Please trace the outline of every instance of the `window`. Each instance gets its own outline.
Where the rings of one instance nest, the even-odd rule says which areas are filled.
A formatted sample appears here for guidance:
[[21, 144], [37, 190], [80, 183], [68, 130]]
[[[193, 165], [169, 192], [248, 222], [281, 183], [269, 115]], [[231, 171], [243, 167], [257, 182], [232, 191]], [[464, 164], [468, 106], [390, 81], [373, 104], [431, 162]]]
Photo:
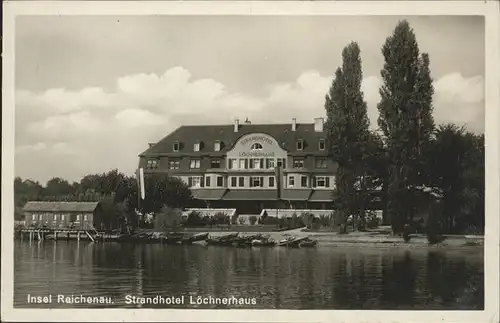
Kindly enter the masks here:
[[199, 176], [188, 177], [188, 186], [191, 187], [201, 187], [201, 177]]
[[223, 177], [221, 176], [217, 176], [217, 187], [223, 187]]
[[239, 177], [238, 180], [238, 186], [240, 187], [244, 187], [245, 183], [244, 184], [245, 180], [244, 182], [244, 177]]
[[192, 159], [190, 162], [190, 168], [193, 169], [199, 169], [200, 167], [201, 161], [198, 159]]
[[268, 158], [266, 162], [267, 162], [267, 167], [265, 168], [270, 169], [275, 168], [275, 160], [271, 158]]
[[253, 176], [255, 177], [250, 177], [250, 187], [263, 187], [263, 177], [257, 177]]
[[200, 151], [200, 143], [195, 143], [194, 146], [194, 151], [196, 152]]
[[270, 187], [274, 187], [275, 185], [275, 178], [273, 176], [269, 176], [271, 177], [268, 177], [268, 186]]
[[217, 159], [212, 159], [211, 162], [211, 168], [212, 168], [216, 169], [221, 168], [221, 160]]
[[263, 146], [259, 143], [255, 143], [251, 145], [251, 150], [262, 150], [263, 148]]
[[231, 177], [231, 187], [236, 187], [237, 185], [237, 177]]
[[324, 139], [320, 139], [319, 142], [318, 146], [319, 150], [325, 150], [325, 141]]
[[[62, 221], [66, 220], [65, 219], [65, 215], [64, 214], [60, 214], [62, 215], [60, 216]], [[41, 221], [41, 218], [40, 219]]]
[[175, 142], [174, 144], [173, 142], [173, 150], [174, 152], [178, 152], [180, 147], [180, 146], [179, 142]]
[[34, 212], [32, 215], [32, 221], [36, 221], [37, 220], [37, 216]]
[[250, 159], [249, 162], [250, 165], [249, 166], [250, 169], [260, 169], [262, 168], [264, 159], [260, 159], [254, 158], [255, 159]]
[[293, 167], [296, 168], [303, 168], [304, 166], [304, 160], [302, 159], [294, 159], [293, 162]]
[[53, 217], [53, 221], [57, 221], [57, 214], [54, 214]]
[[158, 168], [159, 161], [157, 160], [159, 159], [149, 159], [148, 161], [147, 159], [146, 169], [154, 169]]
[[327, 168], [327, 163], [326, 158], [322, 157], [317, 157], [315, 160], [315, 166], [316, 168], [320, 168], [322, 169]]
[[88, 221], [88, 216], [86, 213], [84, 216], [84, 221]]
[[80, 215], [78, 215], [80, 214], [76, 215], [76, 221], [80, 221]]
[[329, 177], [321, 176], [317, 176], [319, 177], [315, 177], [315, 179], [313, 182], [313, 187], [323, 188], [327, 188], [330, 187], [330, 179]]
[[221, 146], [221, 142], [219, 141], [215, 141], [214, 144], [214, 151], [220, 151]]
[[288, 179], [288, 187], [294, 187], [294, 180], [295, 180], [294, 176], [289, 176]]
[[307, 176], [301, 176], [301, 187], [305, 187], [309, 186], [307, 184]]
[[245, 159], [239, 159], [239, 169], [244, 169], [248, 168], [246, 167], [247, 165], [247, 160]]
[[206, 187], [210, 187], [211, 185], [211, 180], [210, 176], [206, 176], [208, 177], [205, 177], [205, 185]]
[[304, 146], [304, 144], [303, 140], [298, 140], [297, 143], [297, 150], [303, 150]]
[[228, 162], [228, 167], [229, 169], [233, 169], [237, 168], [237, 159], [229, 159]]
[[286, 159], [282, 158], [278, 158], [280, 159], [277, 159], [277, 166], [282, 168], [285, 169], [286, 167]]
[[173, 170], [181, 168], [180, 167], [180, 161], [178, 160], [169, 160], [169, 169]]
[[42, 221], [43, 219], [43, 214], [39, 214], [39, 221]]

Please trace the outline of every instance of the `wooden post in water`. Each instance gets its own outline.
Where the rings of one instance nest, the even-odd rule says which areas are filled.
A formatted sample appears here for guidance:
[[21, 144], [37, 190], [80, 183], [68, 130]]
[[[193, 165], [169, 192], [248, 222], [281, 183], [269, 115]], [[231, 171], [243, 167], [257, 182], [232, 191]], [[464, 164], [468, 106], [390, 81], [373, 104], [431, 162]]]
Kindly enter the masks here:
[[57, 241], [58, 236], [58, 232], [56, 231], [54, 231], [54, 240]]
[[77, 231], [77, 240], [79, 243], [80, 239], [80, 231]]

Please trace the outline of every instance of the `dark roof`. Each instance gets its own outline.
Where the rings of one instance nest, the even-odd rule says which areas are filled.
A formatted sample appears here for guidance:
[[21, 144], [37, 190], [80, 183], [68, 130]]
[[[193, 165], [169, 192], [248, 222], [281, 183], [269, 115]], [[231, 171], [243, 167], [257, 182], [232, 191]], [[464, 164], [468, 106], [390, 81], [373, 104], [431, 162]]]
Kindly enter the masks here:
[[331, 190], [314, 190], [309, 199], [309, 201], [314, 202], [329, 202], [333, 201], [333, 191]]
[[227, 189], [192, 189], [192, 194], [195, 199], [204, 200], [220, 200], [223, 196], [226, 193]]
[[291, 201], [304, 201], [308, 200], [311, 194], [312, 190], [310, 189], [283, 189], [281, 193], [281, 199]]
[[239, 190], [230, 190], [223, 196], [222, 200], [277, 200], [277, 190], [261, 190], [241, 189]]
[[25, 204], [23, 211], [42, 212], [92, 212], [96, 209], [99, 202], [58, 202], [36, 201], [30, 201]]
[[[197, 155], [210, 154], [211, 156], [224, 155], [237, 141], [242, 136], [252, 133], [263, 133], [272, 136], [277, 140], [281, 147], [289, 152], [310, 153], [319, 152], [318, 147], [319, 139], [324, 139], [326, 135], [325, 132], [314, 132], [314, 123], [301, 124], [297, 122], [296, 131], [292, 131], [292, 124], [240, 124], [238, 132], [234, 132], [234, 125], [199, 125], [181, 126], [154, 145], [139, 155], [145, 157], [153, 157], [166, 154], [174, 156], [188, 153]], [[304, 143], [304, 149], [298, 152], [296, 148], [296, 141], [302, 139]], [[214, 151], [214, 144], [217, 140], [221, 142], [221, 149], [218, 153]], [[194, 144], [201, 141], [200, 152], [193, 152]], [[173, 152], [173, 145], [177, 141], [180, 145], [179, 152]]]

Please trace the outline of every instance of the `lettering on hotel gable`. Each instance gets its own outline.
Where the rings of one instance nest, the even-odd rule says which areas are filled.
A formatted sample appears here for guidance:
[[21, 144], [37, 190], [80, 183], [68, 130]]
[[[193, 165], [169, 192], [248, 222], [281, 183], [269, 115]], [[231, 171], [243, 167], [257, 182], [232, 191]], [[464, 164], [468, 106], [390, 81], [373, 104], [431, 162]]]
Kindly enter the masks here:
[[260, 135], [255, 135], [241, 140], [240, 144], [243, 146], [248, 146], [248, 151], [240, 152], [239, 155], [241, 157], [274, 157], [276, 153], [272, 152], [267, 152], [255, 150], [251, 150], [250, 147], [255, 143], [265, 143], [272, 146], [274, 144], [273, 140], [266, 136]]

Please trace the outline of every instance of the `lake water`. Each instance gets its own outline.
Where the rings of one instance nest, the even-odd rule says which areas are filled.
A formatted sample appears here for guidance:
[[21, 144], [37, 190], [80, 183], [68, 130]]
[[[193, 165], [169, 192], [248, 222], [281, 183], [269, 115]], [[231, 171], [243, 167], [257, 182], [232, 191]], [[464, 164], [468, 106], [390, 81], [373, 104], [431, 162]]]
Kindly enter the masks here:
[[[259, 248], [246, 249], [199, 245], [187, 246], [141, 245], [110, 243], [67, 242], [63, 241], [35, 243], [15, 241], [14, 306], [46, 308], [77, 307], [232, 308], [289, 309], [392, 309], [481, 310], [484, 306], [484, 273], [483, 250], [440, 251], [342, 247], [320, 247], [313, 249]], [[78, 304], [58, 303], [57, 295], [109, 297], [113, 304]], [[184, 295], [183, 304], [139, 304], [142, 297], [158, 296], [179, 301]], [[51, 304], [27, 303], [28, 296], [35, 297], [52, 295]], [[207, 304], [195, 303], [198, 296], [213, 299]], [[235, 304], [234, 299], [253, 300], [254, 304]], [[230, 298], [232, 303], [214, 303], [216, 298]], [[132, 296], [138, 297], [133, 304]]]

